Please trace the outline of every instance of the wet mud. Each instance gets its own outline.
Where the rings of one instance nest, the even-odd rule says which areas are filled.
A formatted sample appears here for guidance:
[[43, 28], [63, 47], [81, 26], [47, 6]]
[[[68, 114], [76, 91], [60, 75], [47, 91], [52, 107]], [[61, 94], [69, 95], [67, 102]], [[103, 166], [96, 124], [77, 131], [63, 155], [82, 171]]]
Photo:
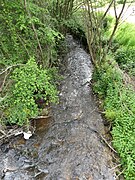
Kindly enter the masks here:
[[0, 149], [0, 179], [7, 180], [32, 180], [36, 179], [51, 180], [115, 180], [115, 173], [113, 170], [114, 165], [111, 151], [103, 141], [99, 134], [105, 135], [105, 130], [103, 120], [98, 110], [96, 103], [96, 99], [93, 94], [90, 82], [91, 82], [93, 67], [89, 54], [86, 53], [72, 37], [68, 34], [67, 39], [68, 52], [63, 61], [63, 66], [62, 70], [63, 74], [63, 79], [60, 86], [60, 101], [58, 105], [52, 106], [52, 118], [38, 119], [36, 122], [36, 130], [34, 135], [29, 140], [25, 140], [20, 136], [11, 139], [9, 143], [2, 145]]

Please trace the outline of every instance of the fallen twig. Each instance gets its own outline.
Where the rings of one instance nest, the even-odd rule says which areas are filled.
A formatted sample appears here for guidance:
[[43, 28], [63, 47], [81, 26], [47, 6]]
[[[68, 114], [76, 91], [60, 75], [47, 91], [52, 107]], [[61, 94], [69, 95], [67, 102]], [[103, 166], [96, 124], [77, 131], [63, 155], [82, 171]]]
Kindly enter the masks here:
[[114, 149], [107, 141], [99, 132], [97, 132], [101, 138], [105, 143], [106, 145], [107, 143], [107, 145], [113, 152], [117, 153], [118, 152], [114, 150]]
[[40, 116], [32, 117], [32, 119], [46, 119], [51, 117], [51, 115], [47, 115], [49, 116]]
[[18, 132], [22, 132], [22, 128], [16, 128], [18, 129], [13, 129], [2, 131], [0, 129], [0, 131], [3, 135], [0, 136], [0, 145], [4, 143], [5, 141], [9, 140], [9, 138], [13, 137], [11, 136], [16, 136], [17, 132], [19, 134]]
[[123, 174], [126, 168], [124, 168], [116, 177], [117, 180], [121, 174]]
[[119, 164], [114, 167], [109, 170], [112, 171], [121, 166], [123, 165]]
[[99, 131], [93, 128], [91, 128], [86, 124], [89, 130], [90, 130], [98, 134], [99, 136], [110, 149], [117, 154], [117, 150], [116, 152], [113, 148], [107, 141], [99, 132]]
[[5, 135], [7, 134], [2, 130], [0, 130], [0, 134], [1, 132], [4, 136]]

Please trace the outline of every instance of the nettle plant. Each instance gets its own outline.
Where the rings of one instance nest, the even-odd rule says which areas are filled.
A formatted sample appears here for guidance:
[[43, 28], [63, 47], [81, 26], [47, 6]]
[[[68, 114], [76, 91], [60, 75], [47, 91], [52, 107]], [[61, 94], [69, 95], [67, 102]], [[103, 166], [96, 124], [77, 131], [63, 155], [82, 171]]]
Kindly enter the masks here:
[[56, 70], [44, 69], [40, 66], [39, 68], [34, 58], [30, 58], [30, 59], [26, 64], [19, 67], [14, 70], [12, 75], [11, 78], [13, 82], [13, 84], [10, 91], [5, 103], [7, 107], [5, 111], [5, 116], [7, 120], [7, 123], [16, 124], [21, 125], [28, 124], [30, 118], [35, 117], [39, 114], [39, 110], [38, 105], [35, 100], [42, 99], [47, 104], [51, 102], [54, 103], [58, 102], [57, 90], [52, 73], [53, 73], [54, 75]]

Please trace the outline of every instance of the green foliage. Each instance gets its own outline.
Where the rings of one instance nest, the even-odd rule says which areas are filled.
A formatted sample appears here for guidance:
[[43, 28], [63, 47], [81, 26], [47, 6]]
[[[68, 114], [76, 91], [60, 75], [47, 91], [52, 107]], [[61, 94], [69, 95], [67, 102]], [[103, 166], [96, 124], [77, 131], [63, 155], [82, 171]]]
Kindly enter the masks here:
[[48, 8], [52, 18], [55, 19], [55, 25], [59, 31], [63, 34], [65, 34], [66, 30], [65, 25], [64, 25], [66, 20], [67, 20], [71, 17], [73, 10], [74, 0], [48, 0]]
[[135, 30], [135, 25], [127, 23], [124, 23], [119, 29], [115, 37], [115, 43], [116, 41], [119, 45], [119, 48], [116, 50], [115, 55], [115, 59], [123, 70], [127, 72], [131, 75], [135, 76], [135, 35], [134, 28]]
[[[135, 1], [135, 0], [127, 0], [126, 4], [127, 3], [132, 3], [132, 5]], [[118, 5], [119, 4], [123, 4], [124, 0], [117, 0]]]
[[73, 15], [72, 18], [67, 20], [67, 21], [64, 22], [65, 26], [66, 26], [67, 30], [74, 32], [74, 34], [75, 34], [79, 33], [79, 29], [81, 29], [81, 26], [77, 21]]
[[30, 118], [35, 117], [39, 114], [39, 110], [37, 105], [36, 102], [37, 99], [43, 99], [47, 103], [46, 104], [50, 102], [56, 103], [58, 99], [56, 86], [53, 79], [52, 70], [56, 75], [56, 70], [44, 69], [40, 66], [40, 69], [37, 65], [34, 58], [31, 58], [26, 64], [14, 70], [11, 78], [13, 81], [13, 85], [12, 85], [8, 95], [4, 102], [6, 106], [5, 113], [5, 119], [6, 117], [8, 123], [14, 123], [20, 125], [26, 124]]
[[55, 17], [56, 17], [59, 22], [63, 19], [68, 19], [72, 14], [74, 0], [51, 0], [50, 2], [49, 0], [51, 14]]
[[[23, 27], [25, 22], [26, 24], [27, 18], [25, 21], [24, 17], [25, 18], [23, 9], [20, 3], [12, 1], [13, 2], [5, 2], [3, 1], [1, 5], [0, 17], [1, 22], [0, 31], [1, 32], [0, 35], [1, 43], [0, 41], [1, 49], [0, 53], [1, 59], [1, 64], [4, 65], [10, 65], [14, 63], [14, 62], [18, 62], [18, 63], [22, 62], [22, 58], [24, 62], [28, 56], [24, 49], [24, 47], [22, 48], [19, 47], [20, 42], [19, 44], [18, 36], [16, 35], [17, 31], [15, 25], [16, 24], [18, 23], [19, 19], [23, 22]], [[27, 26], [25, 24], [25, 30]], [[21, 45], [22, 47], [22, 44]]]
[[135, 30], [135, 26], [134, 24], [124, 23], [123, 23], [118, 30], [115, 37], [116, 41], [118, 41], [120, 45], [124, 46], [128, 48], [128, 47], [132, 47], [135, 46], [135, 33], [134, 28]]
[[[121, 69], [122, 69], [131, 75], [135, 76], [135, 33], [134, 31], [135, 27], [133, 24], [125, 23], [121, 25], [118, 30], [115, 37], [112, 42], [110, 49], [112, 54], [113, 52], [116, 61], [117, 61]], [[114, 20], [113, 18], [108, 16], [106, 20], [107, 24], [107, 26], [108, 27], [104, 28], [103, 33], [104, 35], [102, 41], [102, 45], [105, 47], [108, 41], [108, 37], [109, 37], [112, 30], [112, 26], [114, 25]]]
[[[120, 45], [125, 47], [126, 48], [130, 48], [135, 46], [135, 33], [134, 28], [135, 30], [135, 25], [133, 24], [129, 24], [131, 23], [124, 22], [124, 23], [120, 25], [113, 40], [114, 45], [116, 43]], [[110, 16], [106, 16], [103, 22], [103, 37], [107, 40], [109, 39], [107, 38], [111, 35], [115, 22], [115, 21], [114, 17], [113, 17], [109, 15]], [[101, 13], [100, 17], [102, 15]]]
[[82, 38], [85, 38], [84, 26], [83, 22], [82, 11], [80, 10], [76, 12], [68, 19], [69, 20], [64, 21], [64, 25], [66, 28], [67, 32], [72, 33], [70, 34], [74, 35], [80, 39], [80, 42]]
[[[135, 176], [135, 160], [134, 162], [135, 156], [135, 92], [123, 84], [122, 75], [120, 71], [119, 72], [119, 67], [132, 75], [135, 75], [135, 32], [134, 34], [135, 25], [126, 23], [120, 26], [112, 43], [110, 49], [110, 53], [115, 59], [118, 63], [118, 66], [115, 60], [106, 62], [96, 69], [93, 76], [94, 84], [93, 89], [99, 96], [102, 100], [102, 107], [105, 113], [105, 117], [112, 122], [113, 128], [112, 126], [113, 145], [119, 154], [121, 159], [121, 163], [123, 167], [124, 171], [123, 172], [126, 180], [133, 180]], [[104, 48], [108, 42], [108, 38], [112, 31], [114, 24], [114, 20], [110, 18], [110, 22], [105, 24], [107, 25], [103, 30], [103, 37], [102, 41]], [[110, 57], [107, 59], [113, 59]]]
[[[105, 46], [105, 49], [108, 44], [109, 39], [111, 35], [114, 25], [115, 21], [114, 17], [110, 16], [112, 15], [107, 15], [103, 20], [102, 24], [101, 28], [102, 26], [101, 37], [103, 38], [101, 38], [103, 49]], [[112, 44], [111, 42], [111, 47], [110, 47], [112, 51], [113, 51], [118, 48], [118, 44], [116, 40], [113, 39]], [[99, 22], [100, 22], [103, 16], [104, 12], [101, 13], [100, 11], [99, 16]]]
[[104, 17], [104, 13], [106, 12], [103, 11], [99, 11], [98, 13], [97, 11], [97, 15], [96, 13], [99, 23], [101, 23], [99, 28], [102, 28], [102, 32], [103, 34], [101, 35], [108, 37], [106, 36], [110, 36], [112, 29], [114, 25], [115, 21], [114, 17], [112, 17], [112, 16], [108, 14]]
[[115, 65], [106, 64], [108, 63], [101, 65], [100, 70], [100, 72], [98, 68], [94, 71], [93, 78], [93, 80], [96, 81], [96, 82], [93, 87], [95, 92], [99, 94], [101, 98], [105, 98], [107, 94], [108, 86], [109, 88], [111, 86], [113, 90], [113, 88], [117, 82], [122, 81], [120, 73], [116, 72], [116, 70], [112, 67], [116, 65], [116, 63], [114, 62], [111, 63]]
[[95, 81], [93, 89], [99, 96], [103, 101], [103, 105], [105, 112], [105, 117], [111, 121], [112, 121], [113, 125], [112, 133], [113, 139], [113, 144], [119, 154], [121, 158], [121, 164], [123, 165], [124, 171], [124, 175], [126, 179], [127, 180], [133, 180], [135, 176], [135, 160], [134, 162], [135, 156], [135, 92], [132, 90], [123, 86], [122, 77], [121, 75], [116, 68], [116, 64], [115, 66], [108, 63], [105, 64], [101, 64], [103, 66], [97, 69], [96, 70], [94, 74], [93, 79]]
[[115, 59], [118, 63], [120, 67], [121, 68], [125, 71], [129, 73], [130, 73], [130, 74], [135, 76], [135, 46], [133, 47], [126, 48], [122, 47], [124, 48], [121, 47], [121, 49], [118, 49], [115, 54]]
[[[10, 1], [6, 0], [2, 0], [0, 6], [0, 24], [1, 22], [0, 31], [0, 57], [1, 61], [0, 64], [0, 68], [5, 69], [8, 67], [13, 67], [10, 68], [2, 74], [3, 85], [0, 99], [2, 104], [2, 111], [0, 111], [1, 118], [7, 123], [15, 123], [20, 125], [28, 123], [29, 118], [36, 116], [39, 112], [38, 105], [34, 102], [39, 98], [43, 98], [46, 103], [56, 102], [57, 98], [57, 92], [55, 82], [58, 77], [56, 70], [52, 67], [57, 63], [57, 56], [59, 41], [64, 38], [62, 34], [58, 31], [58, 21], [55, 17], [54, 18], [49, 6], [52, 6], [52, 1], [33, 1], [35, 0], [23, 1], [16, 0]], [[16, 68], [19, 64], [20, 68]], [[30, 58], [34, 56], [34, 59]], [[6, 78], [3, 80], [4, 76]], [[12, 76], [9, 75], [12, 73]]]
[[117, 3], [119, 4], [123, 4], [124, 0], [118, 0]]
[[[51, 64], [57, 59], [57, 52], [56, 48], [57, 42], [61, 37], [61, 34], [54, 28], [53, 21], [46, 6], [45, 5], [41, 7], [40, 5], [32, 0], [28, 1], [25, 5], [19, 1], [2, 1], [0, 15], [1, 26], [0, 29], [0, 35], [1, 43], [0, 41], [1, 49], [0, 53], [1, 61], [1, 65], [6, 66], [4, 65], [9, 65], [17, 63], [26, 63], [28, 58], [34, 56], [37, 62], [41, 64], [45, 67], [47, 67]], [[50, 26], [50, 22], [52, 22], [51, 24]]]

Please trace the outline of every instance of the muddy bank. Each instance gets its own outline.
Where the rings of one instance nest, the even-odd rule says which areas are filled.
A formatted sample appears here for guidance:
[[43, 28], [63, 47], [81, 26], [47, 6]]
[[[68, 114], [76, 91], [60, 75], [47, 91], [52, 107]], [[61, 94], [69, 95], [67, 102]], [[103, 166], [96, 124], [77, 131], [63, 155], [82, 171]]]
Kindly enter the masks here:
[[57, 105], [52, 107], [52, 118], [48, 119], [44, 119], [36, 121], [37, 125], [37, 129], [34, 135], [29, 140], [25, 140], [21, 137], [17, 137], [11, 140], [10, 143], [1, 146], [0, 159], [1, 162], [0, 167], [0, 179], [9, 180], [19, 180], [23, 179], [30, 180], [36, 179], [55, 180], [107, 180], [115, 180], [115, 174], [112, 169], [113, 165], [112, 160], [112, 154], [109, 148], [104, 143], [99, 135], [100, 134], [104, 135], [105, 132], [102, 118], [98, 111], [95, 99], [90, 86], [90, 82], [93, 68], [90, 60], [90, 56], [73, 40], [72, 36], [68, 35], [67, 37], [67, 41], [69, 52], [63, 60], [63, 72], [64, 78], [61, 83], [60, 90], [60, 103]]

